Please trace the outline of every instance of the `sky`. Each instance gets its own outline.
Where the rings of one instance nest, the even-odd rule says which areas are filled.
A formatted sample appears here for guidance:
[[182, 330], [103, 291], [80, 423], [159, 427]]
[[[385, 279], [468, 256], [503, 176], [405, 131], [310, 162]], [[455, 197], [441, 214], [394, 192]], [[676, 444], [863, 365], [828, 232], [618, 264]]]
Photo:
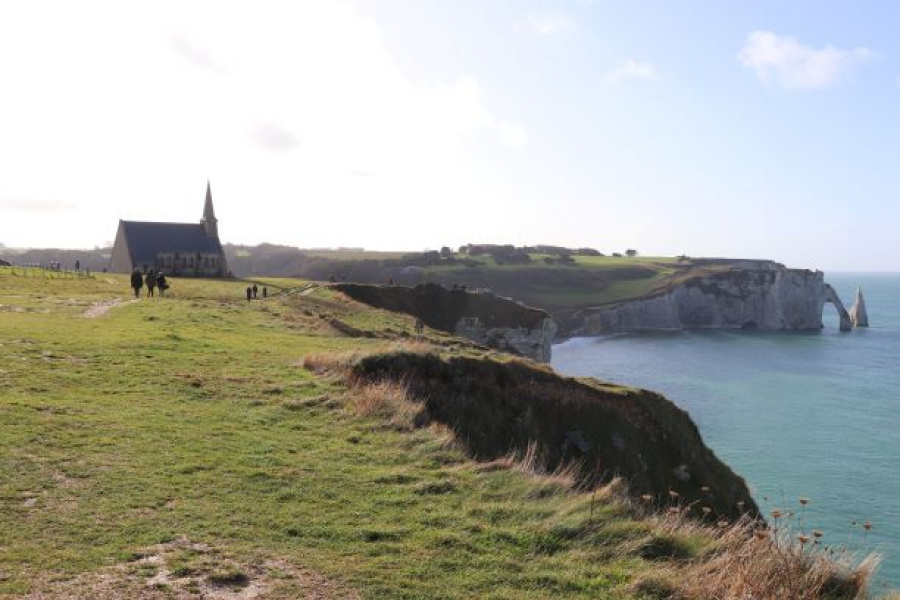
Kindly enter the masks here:
[[198, 221], [209, 179], [223, 242], [419, 251], [469, 243], [554, 244], [613, 252], [635, 247], [643, 254], [769, 258], [794, 266], [827, 270], [900, 271], [897, 225], [900, 221], [900, 5], [881, 1], [774, 0], [728, 1], [339, 0], [294, 2], [46, 2], [0, 3], [0, 243], [12, 247], [88, 248], [112, 243], [118, 220]]

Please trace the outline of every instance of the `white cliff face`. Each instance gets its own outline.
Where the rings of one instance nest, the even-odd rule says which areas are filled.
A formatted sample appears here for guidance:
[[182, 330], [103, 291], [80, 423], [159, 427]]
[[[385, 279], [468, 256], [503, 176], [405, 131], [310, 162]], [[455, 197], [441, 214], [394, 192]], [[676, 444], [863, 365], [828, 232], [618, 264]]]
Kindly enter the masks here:
[[576, 315], [571, 328], [576, 335], [589, 335], [614, 332], [702, 329], [814, 330], [821, 328], [823, 307], [826, 302], [834, 303], [841, 317], [841, 330], [850, 328], [850, 319], [830, 285], [825, 283], [822, 272], [768, 267], [764, 269], [733, 269], [704, 277], [692, 279], [652, 296], [609, 306], [587, 309]]
[[456, 334], [469, 339], [479, 344], [504, 351], [512, 351], [540, 362], [550, 363], [552, 345], [558, 329], [556, 322], [549, 318], [543, 319], [539, 327], [530, 329], [523, 327], [514, 328], [508, 327], [487, 328], [478, 317], [464, 317], [459, 320], [455, 328]]
[[858, 286], [854, 303], [849, 311], [849, 315], [854, 327], [869, 327], [869, 322], [864, 298], [860, 288]]

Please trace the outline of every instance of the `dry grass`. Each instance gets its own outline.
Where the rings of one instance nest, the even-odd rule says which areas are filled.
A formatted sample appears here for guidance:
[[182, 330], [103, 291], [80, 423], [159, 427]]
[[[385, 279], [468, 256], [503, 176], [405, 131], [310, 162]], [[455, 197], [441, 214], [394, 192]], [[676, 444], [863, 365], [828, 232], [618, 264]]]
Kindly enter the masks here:
[[358, 357], [358, 353], [354, 351], [348, 351], [344, 352], [331, 352], [308, 354], [301, 359], [300, 366], [318, 375], [325, 375], [334, 373], [338, 371], [345, 371]]
[[[880, 560], [878, 555], [872, 553], [861, 560], [846, 550], [826, 549], [814, 544], [813, 535], [800, 535], [789, 526], [769, 527], [755, 519], [745, 517], [733, 523], [722, 521], [715, 524], [704, 523], [689, 516], [689, 509], [675, 504], [663, 510], [656, 508], [646, 517], [655, 529], [664, 534], [685, 539], [710, 539], [709, 546], [694, 563], [679, 571], [676, 577], [653, 576], [636, 584], [660, 588], [662, 581], [674, 582], [669, 597], [687, 600], [713, 598], [729, 599], [770, 598], [789, 598], [793, 600], [811, 600], [825, 598], [864, 598]], [[621, 495], [622, 502], [629, 501]]]
[[688, 598], [708, 597], [714, 589], [719, 598], [790, 598], [798, 600], [810, 600], [825, 597], [863, 597], [879, 561], [877, 555], [870, 555], [857, 564], [851, 555], [819, 551], [771, 531], [757, 529], [758, 525], [748, 520], [744, 520], [722, 529], [716, 541], [718, 548], [708, 559], [689, 571], [689, 576], [681, 586]]
[[[348, 377], [353, 366], [363, 358], [373, 353], [356, 350], [349, 351], [313, 353], [303, 357], [299, 363], [300, 366], [320, 376], [325, 375]], [[425, 341], [413, 340], [394, 342], [382, 348], [380, 352], [395, 353], [431, 354], [437, 352], [437, 347]]]
[[426, 424], [425, 412], [423, 402], [412, 397], [407, 384], [384, 380], [351, 385], [347, 393], [348, 404], [358, 415], [382, 418], [394, 428], [404, 431], [409, 431]]
[[[351, 374], [352, 367], [365, 355], [357, 352], [310, 354], [303, 358], [302, 366], [320, 376], [331, 377], [341, 380], [348, 386], [344, 395], [345, 405], [358, 415], [380, 418], [397, 430], [408, 431], [428, 424], [424, 403], [423, 399], [413, 397], [406, 382], [398, 382], [387, 380], [369, 381], [355, 380]], [[432, 353], [435, 349], [432, 345], [422, 342], [401, 342], [390, 345], [390, 352]], [[444, 434], [453, 436], [449, 428], [445, 428]]]
[[407, 341], [402, 341], [394, 342], [388, 346], [387, 351], [390, 353], [402, 353], [425, 354], [431, 354], [437, 352], [438, 348], [433, 343], [423, 340], [409, 340]]
[[553, 470], [547, 470], [546, 463], [540, 453], [537, 442], [531, 441], [524, 452], [513, 451], [507, 456], [491, 463], [496, 468], [504, 467], [512, 470], [534, 476], [565, 489], [578, 489], [578, 474], [581, 466], [576, 463], [568, 463], [560, 466]]

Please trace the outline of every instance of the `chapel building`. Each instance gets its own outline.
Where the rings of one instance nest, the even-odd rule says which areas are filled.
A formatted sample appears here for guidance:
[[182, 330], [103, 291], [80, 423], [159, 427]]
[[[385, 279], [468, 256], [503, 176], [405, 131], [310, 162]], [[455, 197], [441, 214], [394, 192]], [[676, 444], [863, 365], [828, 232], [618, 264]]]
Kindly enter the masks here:
[[219, 277], [228, 274], [226, 259], [218, 234], [217, 219], [214, 212], [210, 185], [208, 181], [203, 216], [199, 224], [131, 221], [120, 220], [111, 257], [109, 271], [127, 273], [137, 269], [144, 273], [150, 270], [176, 276]]

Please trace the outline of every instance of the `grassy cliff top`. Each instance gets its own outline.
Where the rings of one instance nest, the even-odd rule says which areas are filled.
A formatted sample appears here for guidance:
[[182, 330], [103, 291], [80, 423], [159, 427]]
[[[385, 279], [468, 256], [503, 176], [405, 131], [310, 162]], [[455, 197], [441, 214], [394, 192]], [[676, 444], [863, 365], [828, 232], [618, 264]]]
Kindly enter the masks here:
[[435, 284], [424, 284], [413, 287], [372, 285], [344, 283], [333, 285], [334, 289], [370, 306], [403, 313], [421, 318], [426, 325], [444, 331], [452, 332], [462, 317], [476, 317], [488, 327], [539, 328], [548, 315], [544, 311], [524, 306], [492, 295], [450, 290]]
[[[330, 279], [359, 283], [415, 285], [428, 282], [490, 289], [496, 293], [553, 312], [610, 304], [651, 294], [680, 280], [714, 271], [726, 270], [737, 263], [746, 266], [773, 264], [766, 261], [737, 261], [725, 259], [703, 259], [682, 257], [606, 256], [573, 253], [567, 260], [560, 260], [560, 255], [529, 251], [524, 263], [521, 248], [516, 260], [506, 260], [485, 254], [451, 253], [436, 261], [431, 259], [438, 253], [390, 251], [370, 251], [359, 249], [306, 249], [268, 244], [241, 246], [225, 244], [229, 267], [236, 275], [244, 277], [294, 277], [322, 281]], [[81, 250], [37, 249], [17, 250], [0, 248], [0, 258], [9, 258], [13, 263], [36, 264], [59, 262], [70, 269], [78, 259], [82, 267], [98, 273], [109, 265], [109, 249]]]
[[[368, 309], [331, 290], [307, 286], [304, 281], [268, 279], [270, 299], [246, 302], [243, 281], [172, 280], [166, 298], [134, 300], [124, 275], [81, 278], [0, 268], [0, 593], [40, 597], [163, 598], [196, 596], [290, 598], [313, 595], [317, 597], [426, 598], [658, 597], [715, 583], [718, 590], [737, 581], [726, 559], [754, 538], [745, 533], [722, 535], [713, 523], [702, 526], [683, 521], [683, 509], [673, 497], [668, 512], [646, 514], [607, 487], [595, 493], [576, 490], [565, 472], [544, 476], [526, 456], [484, 463], [472, 460], [445, 426], [416, 426], [405, 419], [403, 390], [352, 387], [331, 372], [309, 370], [310, 357], [363, 356], [426, 344], [442, 355], [508, 361], [443, 333], [429, 331], [425, 339], [411, 345], [412, 317]], [[785, 556], [759, 548], [759, 556]]]

